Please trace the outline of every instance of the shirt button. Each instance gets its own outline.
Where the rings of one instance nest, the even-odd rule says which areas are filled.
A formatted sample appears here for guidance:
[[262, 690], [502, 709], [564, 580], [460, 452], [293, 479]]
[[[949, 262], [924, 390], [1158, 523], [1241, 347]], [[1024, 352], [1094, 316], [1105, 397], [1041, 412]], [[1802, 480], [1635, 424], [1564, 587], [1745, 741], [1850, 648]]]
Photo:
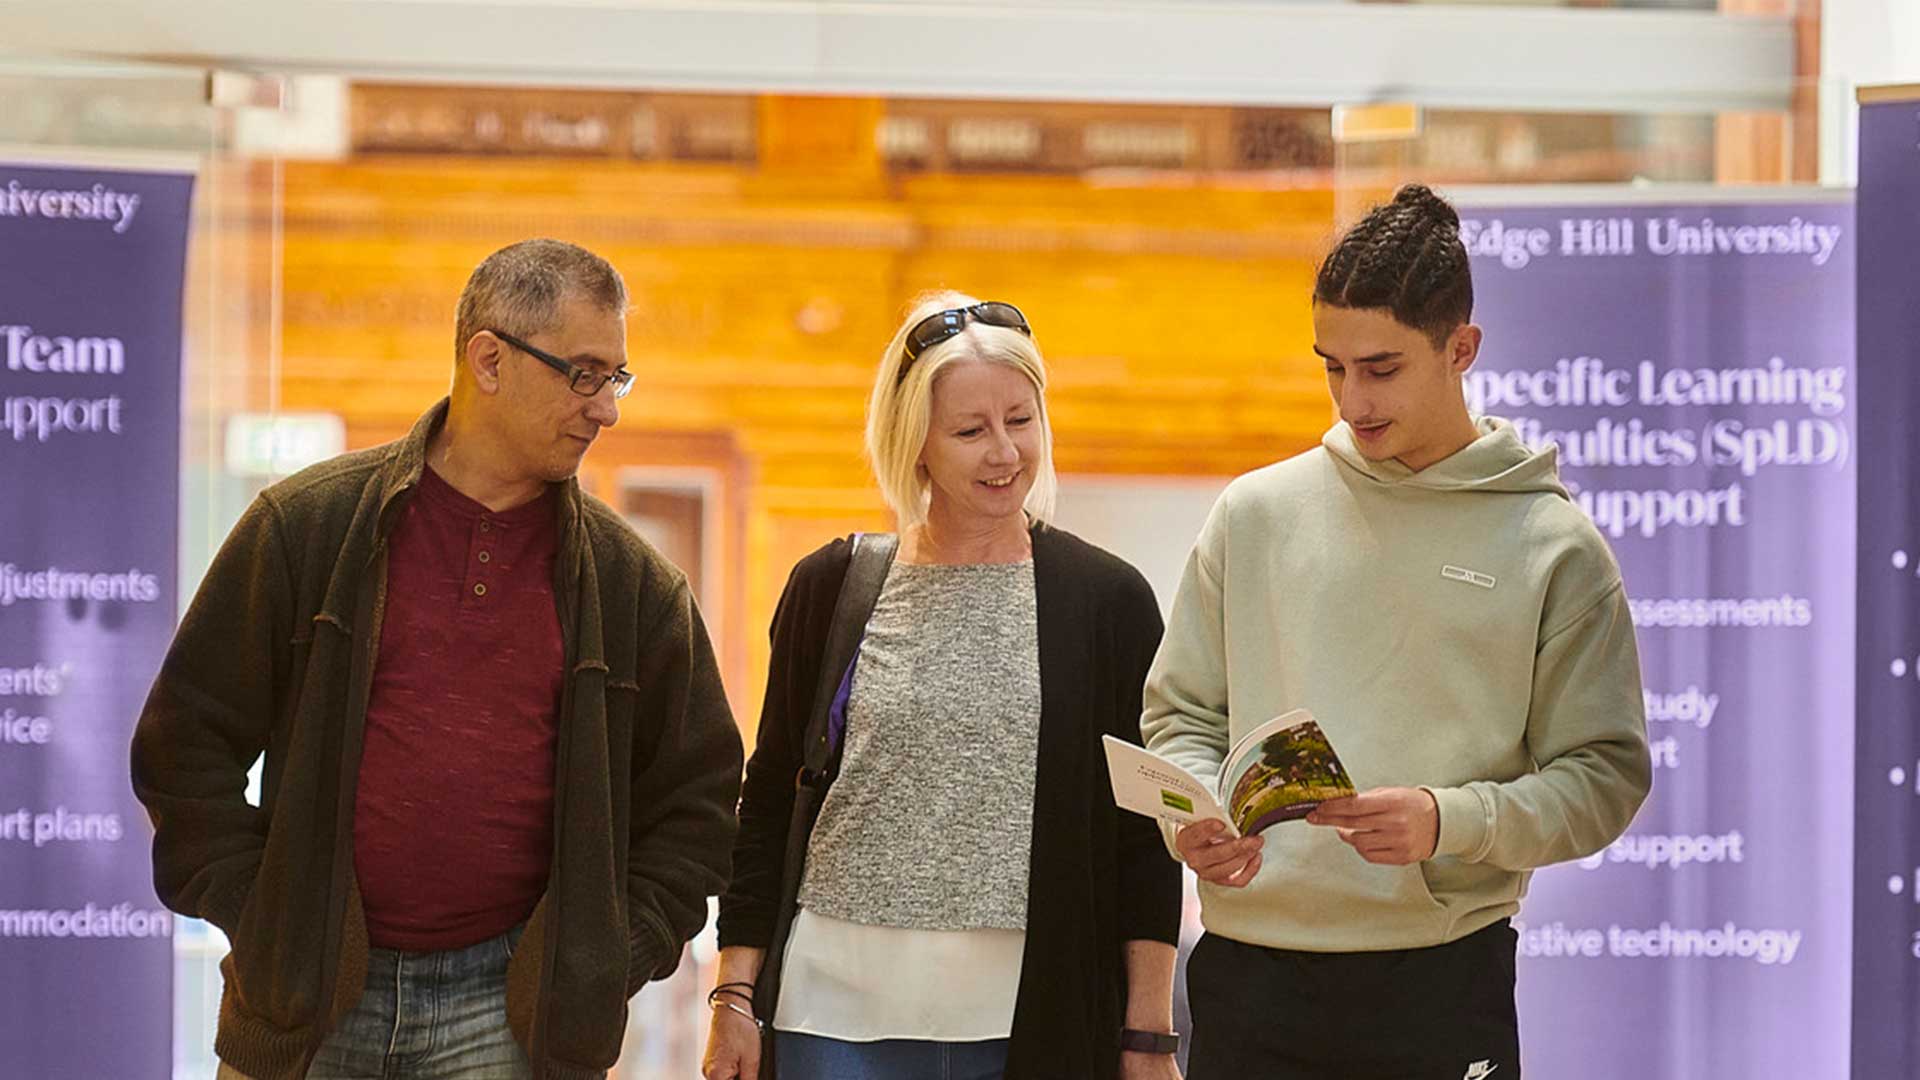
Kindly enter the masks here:
[[490, 553], [483, 550], [478, 553], [478, 560], [482, 563], [486, 563], [490, 562]]
[[479, 527], [482, 532], [490, 531], [491, 525], [489, 521], [483, 519], [480, 523]]
[[474, 594], [478, 597], [485, 597], [487, 590], [485, 583], [476, 583], [473, 588]]

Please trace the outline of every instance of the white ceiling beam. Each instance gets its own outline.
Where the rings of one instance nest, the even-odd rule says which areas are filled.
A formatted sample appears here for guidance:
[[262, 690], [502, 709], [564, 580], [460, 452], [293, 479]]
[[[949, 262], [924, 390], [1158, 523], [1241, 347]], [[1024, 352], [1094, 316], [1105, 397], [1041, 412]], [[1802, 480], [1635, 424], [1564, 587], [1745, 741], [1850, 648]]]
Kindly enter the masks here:
[[117, 61], [179, 61], [208, 66], [395, 79], [616, 86], [666, 89], [1315, 106], [1385, 100], [1413, 101], [1431, 107], [1549, 110], [1698, 112], [1784, 109], [1792, 82], [1793, 38], [1790, 20], [1675, 11], [1267, 2], [1090, 3], [839, 2], [708, 0], [167, 0], [0, 0], [0, 50], [36, 58], [73, 57]]

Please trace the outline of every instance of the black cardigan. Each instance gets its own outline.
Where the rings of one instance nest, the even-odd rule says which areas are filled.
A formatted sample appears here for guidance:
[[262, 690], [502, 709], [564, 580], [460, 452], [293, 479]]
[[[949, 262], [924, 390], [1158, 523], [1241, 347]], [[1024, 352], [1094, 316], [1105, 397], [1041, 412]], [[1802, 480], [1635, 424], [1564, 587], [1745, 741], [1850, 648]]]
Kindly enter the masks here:
[[[1032, 534], [1042, 706], [1038, 743], [1026, 941], [1005, 1080], [1105, 1080], [1116, 1076], [1127, 989], [1123, 942], [1139, 939], [1176, 943], [1182, 895], [1180, 875], [1153, 821], [1114, 807], [1100, 736], [1109, 733], [1138, 743], [1143, 684], [1164, 628], [1151, 588], [1134, 567], [1062, 530], [1038, 526]], [[769, 677], [755, 751], [747, 764], [730, 890], [721, 899], [718, 926], [720, 945], [766, 947], [772, 937], [802, 744], [832, 612], [850, 561], [850, 542], [838, 539], [806, 557], [794, 568], [774, 616]]]

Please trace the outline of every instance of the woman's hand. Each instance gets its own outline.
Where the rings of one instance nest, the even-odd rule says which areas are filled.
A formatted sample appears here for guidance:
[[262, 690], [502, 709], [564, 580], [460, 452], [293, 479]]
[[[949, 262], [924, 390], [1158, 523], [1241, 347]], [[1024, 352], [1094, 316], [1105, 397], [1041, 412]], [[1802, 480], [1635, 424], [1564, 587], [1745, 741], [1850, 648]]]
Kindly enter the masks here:
[[751, 995], [765, 957], [765, 949], [745, 946], [728, 946], [720, 951], [716, 989], [710, 997], [712, 1013], [702, 1068], [704, 1080], [758, 1080], [763, 1043], [760, 1026], [753, 1016]]
[[1121, 1055], [1120, 1080], [1182, 1080], [1174, 1054], [1147, 1053], [1122, 1050]]
[[[1124, 1017], [1125, 1027], [1140, 1031], [1173, 1032], [1172, 992], [1177, 954], [1174, 944], [1137, 938], [1125, 943], [1125, 959], [1128, 975], [1129, 996]], [[1122, 1049], [1120, 1056], [1119, 1080], [1181, 1080], [1174, 1054], [1150, 1053]]]
[[[721, 1004], [713, 1007], [702, 1070], [704, 1080], [758, 1080], [762, 1040], [759, 1026], [751, 1019]], [[735, 998], [724, 999], [746, 1008]]]

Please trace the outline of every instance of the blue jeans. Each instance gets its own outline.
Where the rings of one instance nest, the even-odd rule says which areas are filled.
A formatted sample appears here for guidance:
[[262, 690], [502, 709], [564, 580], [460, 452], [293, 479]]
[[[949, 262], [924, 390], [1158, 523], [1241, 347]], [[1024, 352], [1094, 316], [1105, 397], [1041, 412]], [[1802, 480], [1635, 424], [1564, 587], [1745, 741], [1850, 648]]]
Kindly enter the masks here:
[[1007, 1039], [972, 1042], [945, 1042], [899, 1039], [870, 1042], [853, 1042], [781, 1030], [775, 1035], [776, 1070], [780, 1080], [1002, 1080], [1008, 1048]]
[[307, 1080], [531, 1080], [533, 1074], [527, 1056], [511, 1037], [505, 1011], [507, 965], [521, 932], [516, 931], [463, 949], [424, 953], [409, 953], [377, 948], [370, 950], [367, 980], [360, 1001], [323, 1043], [307, 1075]]

